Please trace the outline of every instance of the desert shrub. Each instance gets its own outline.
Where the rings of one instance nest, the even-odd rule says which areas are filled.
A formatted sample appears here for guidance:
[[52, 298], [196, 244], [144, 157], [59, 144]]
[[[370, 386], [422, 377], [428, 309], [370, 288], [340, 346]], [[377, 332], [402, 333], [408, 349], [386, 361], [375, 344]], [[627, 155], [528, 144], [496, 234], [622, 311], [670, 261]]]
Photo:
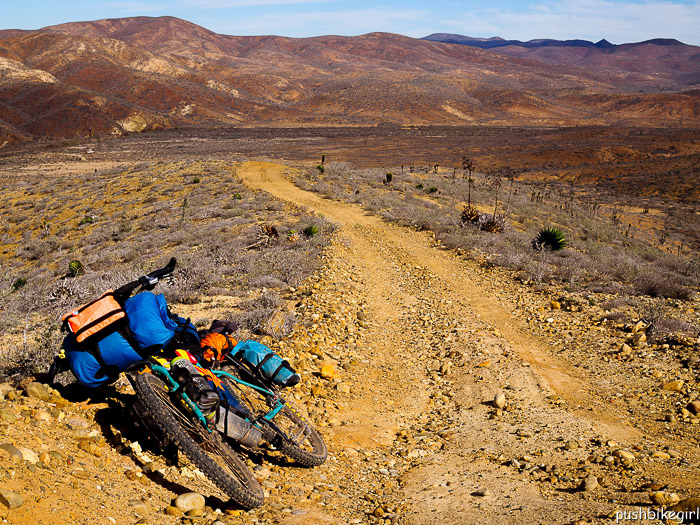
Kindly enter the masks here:
[[35, 340], [25, 342], [20, 346], [12, 347], [4, 358], [4, 363], [0, 370], [0, 377], [5, 379], [18, 378], [39, 374], [47, 372], [61, 344], [62, 336], [56, 324], [41, 327], [37, 326], [33, 327], [39, 335]]
[[259, 331], [265, 324], [275, 313], [282, 303], [280, 296], [274, 292], [269, 291], [261, 293], [258, 297], [243, 302], [239, 305], [244, 311], [235, 317], [235, 320], [241, 328], [253, 332]]
[[82, 264], [79, 260], [75, 259], [71, 260], [68, 266], [68, 274], [72, 277], [76, 277], [84, 273], [84, 269]]
[[305, 228], [304, 228], [303, 232], [307, 237], [311, 237], [317, 234], [318, 234], [319, 230], [317, 226], [315, 225], [310, 225]]
[[635, 290], [638, 294], [653, 297], [662, 297], [676, 299], [687, 300], [691, 298], [693, 291], [678, 282], [669, 274], [664, 275], [660, 275], [650, 272], [644, 272], [636, 278], [633, 284]]
[[564, 234], [560, 229], [553, 227], [548, 227], [540, 230], [532, 242], [533, 248], [538, 251], [543, 250], [555, 251], [562, 250], [567, 244]]

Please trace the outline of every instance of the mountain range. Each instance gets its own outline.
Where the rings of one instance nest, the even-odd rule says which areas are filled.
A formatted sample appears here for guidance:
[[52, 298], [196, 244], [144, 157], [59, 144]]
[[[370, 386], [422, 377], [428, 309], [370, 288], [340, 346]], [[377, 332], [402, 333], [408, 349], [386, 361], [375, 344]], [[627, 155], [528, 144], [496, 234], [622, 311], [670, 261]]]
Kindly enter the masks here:
[[216, 125], [317, 126], [384, 124], [407, 125], [443, 124], [466, 125], [557, 126], [611, 124], [642, 126], [698, 126], [700, 109], [700, 48], [675, 41], [659, 40], [616, 46], [604, 42], [560, 44], [547, 40], [520, 43], [498, 39], [473, 39], [456, 35], [432, 35], [423, 40], [382, 32], [352, 37], [328, 36], [305, 38], [223, 36], [174, 17], [137, 17], [62, 24], [33, 31], [0, 30], [0, 144], [42, 137], [62, 137], [119, 134], [180, 126]]

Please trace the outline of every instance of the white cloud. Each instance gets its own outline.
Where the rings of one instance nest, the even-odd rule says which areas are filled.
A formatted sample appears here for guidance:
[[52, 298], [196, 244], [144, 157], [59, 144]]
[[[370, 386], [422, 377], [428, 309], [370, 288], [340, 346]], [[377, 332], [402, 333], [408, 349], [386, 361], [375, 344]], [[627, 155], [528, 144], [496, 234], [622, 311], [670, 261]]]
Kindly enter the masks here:
[[477, 37], [498, 36], [511, 39], [529, 40], [535, 38], [573, 39], [578, 38], [596, 41], [605, 38], [614, 43], [632, 42], [655, 38], [676, 38], [686, 43], [700, 44], [700, 2], [686, 3], [655, 1], [636, 3], [605, 0], [567, 0], [560, 2], [547, 2], [531, 5], [519, 11], [495, 8], [465, 12], [441, 22], [441, 27], [450, 27], [451, 31]]

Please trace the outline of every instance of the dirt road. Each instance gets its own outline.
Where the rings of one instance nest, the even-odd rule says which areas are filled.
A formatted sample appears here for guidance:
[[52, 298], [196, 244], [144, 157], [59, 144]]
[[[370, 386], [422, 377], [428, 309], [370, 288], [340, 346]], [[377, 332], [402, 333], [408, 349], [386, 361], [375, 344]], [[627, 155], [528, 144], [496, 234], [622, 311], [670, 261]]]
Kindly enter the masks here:
[[[368, 326], [358, 351], [365, 361], [344, 378], [355, 394], [352, 403], [340, 405], [334, 416], [344, 424], [326, 430], [331, 449], [339, 461], [336, 477], [339, 483], [352, 481], [346, 471], [354, 469], [344, 452], [348, 447], [385, 460], [395, 453], [404, 469], [394, 469], [394, 484], [382, 483], [380, 490], [390, 503], [377, 503], [376, 515], [417, 523], [567, 523], [610, 513], [615, 507], [607, 501], [597, 501], [590, 494], [544, 488], [538, 481], [556, 471], [559, 465], [583, 459], [587, 453], [578, 443], [615, 441], [624, 444], [638, 440], [641, 434], [610, 411], [588, 391], [590, 379], [554, 357], [546, 343], [533, 336], [512, 315], [515, 298], [500, 293], [468, 263], [436, 247], [430, 235], [388, 224], [353, 205], [329, 200], [299, 189], [285, 177], [286, 166], [248, 161], [237, 172], [250, 187], [304, 207], [340, 224], [342, 240], [330, 256], [328, 282], [334, 283], [338, 294], [355, 294], [353, 301], [366, 305]], [[493, 408], [494, 396], [505, 393], [505, 410]], [[533, 468], [541, 470], [541, 476], [526, 472]], [[337, 519], [330, 510], [326, 518]]]

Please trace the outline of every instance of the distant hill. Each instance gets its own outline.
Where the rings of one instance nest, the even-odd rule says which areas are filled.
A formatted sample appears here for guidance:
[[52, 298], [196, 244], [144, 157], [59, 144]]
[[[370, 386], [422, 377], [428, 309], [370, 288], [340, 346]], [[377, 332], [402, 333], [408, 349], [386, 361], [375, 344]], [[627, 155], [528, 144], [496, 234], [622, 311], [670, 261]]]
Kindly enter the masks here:
[[503, 55], [536, 60], [554, 65], [575, 65], [584, 67], [591, 72], [606, 70], [632, 74], [644, 73], [651, 76], [667, 75], [675, 79], [679, 85], [698, 85], [700, 81], [698, 63], [700, 63], [700, 47], [691, 46], [674, 39], [652, 39], [641, 42], [615, 45], [604, 39], [594, 43], [586, 40], [566, 40], [538, 39], [525, 42], [517, 40], [507, 40], [497, 37], [484, 39], [452, 34], [436, 33], [423, 38], [428, 41], [457, 44], [489, 50]]
[[616, 46], [607, 43], [559, 45], [543, 39], [541, 45], [519, 46], [500, 39], [463, 39], [500, 45], [489, 48], [417, 39], [389, 33], [374, 33], [353, 37], [327, 36], [300, 39], [271, 36], [242, 37], [221, 35], [174, 17], [137, 17], [63, 24], [34, 31], [0, 30], [0, 143], [37, 137], [62, 137], [120, 133], [212, 123], [242, 125], [478, 124], [482, 125], [555, 126], [614, 123], [636, 125], [697, 126], [700, 113], [700, 48], [662, 40]]

